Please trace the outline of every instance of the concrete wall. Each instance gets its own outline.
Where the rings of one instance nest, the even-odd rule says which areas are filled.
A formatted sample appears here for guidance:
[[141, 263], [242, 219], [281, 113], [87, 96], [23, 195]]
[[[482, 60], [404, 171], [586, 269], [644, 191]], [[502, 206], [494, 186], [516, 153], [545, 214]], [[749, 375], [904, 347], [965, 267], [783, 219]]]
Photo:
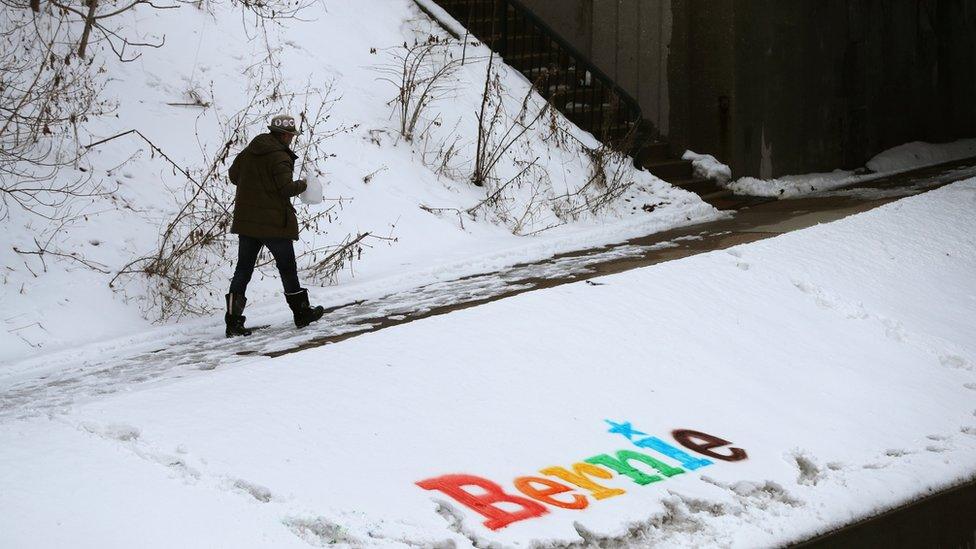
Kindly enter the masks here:
[[976, 49], [976, 0], [820, 0], [811, 3], [800, 0], [739, 0], [734, 3], [734, 124], [731, 155], [716, 147], [715, 153], [732, 164], [734, 174], [767, 177], [862, 166], [870, 157], [887, 148], [914, 140], [941, 142], [976, 135]]
[[734, 50], [734, 0], [672, 0], [672, 35], [667, 62], [669, 93], [669, 131], [666, 135], [671, 142], [672, 153], [680, 155], [686, 149], [710, 153], [719, 158], [729, 158], [732, 149], [731, 131], [735, 123], [733, 109], [735, 93]]
[[976, 135], [976, 0], [522, 0], [640, 102], [645, 117], [672, 142], [672, 152], [679, 153], [687, 148], [715, 155], [732, 166], [734, 174], [766, 177], [858, 167], [879, 151], [912, 140], [939, 142]]
[[589, 57], [592, 53], [593, 19], [593, 0], [523, 0], [523, 4], [531, 10], [572, 45]]

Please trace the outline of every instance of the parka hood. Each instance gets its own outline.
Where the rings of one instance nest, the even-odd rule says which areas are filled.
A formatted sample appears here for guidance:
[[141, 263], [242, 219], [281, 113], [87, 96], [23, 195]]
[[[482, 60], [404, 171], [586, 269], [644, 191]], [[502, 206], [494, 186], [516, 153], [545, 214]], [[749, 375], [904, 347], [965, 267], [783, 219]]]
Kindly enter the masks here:
[[282, 143], [273, 135], [269, 132], [256, 136], [248, 145], [244, 150], [249, 154], [258, 156], [281, 151], [286, 152], [293, 160], [297, 159], [297, 155], [288, 147]]

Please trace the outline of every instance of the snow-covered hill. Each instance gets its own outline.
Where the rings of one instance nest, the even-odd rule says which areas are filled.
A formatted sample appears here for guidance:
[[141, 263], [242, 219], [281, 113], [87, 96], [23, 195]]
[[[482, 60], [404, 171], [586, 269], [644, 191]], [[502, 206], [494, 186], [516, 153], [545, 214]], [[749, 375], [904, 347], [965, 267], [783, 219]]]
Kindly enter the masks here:
[[[465, 275], [592, 244], [609, 242], [719, 215], [696, 197], [635, 169], [624, 159], [605, 158], [603, 165], [593, 163], [598, 141], [547, 112], [500, 159], [492, 181], [482, 189], [470, 184], [489, 50], [479, 45], [454, 43], [409, 0], [324, 0], [303, 6], [298, 18], [262, 22], [236, 2], [185, 3], [177, 9], [155, 10], [142, 5], [116, 18], [131, 36], [166, 37], [163, 48], [142, 48], [138, 60], [121, 64], [103, 44], [92, 49], [95, 58], [106, 66], [104, 97], [117, 106], [114, 116], [93, 120], [78, 139], [83, 146], [135, 129], [147, 139], [132, 133], [93, 146], [77, 172], [66, 171], [61, 177], [89, 174], [107, 195], [76, 201], [63, 227], [11, 207], [1, 226], [6, 235], [0, 256], [3, 267], [0, 361], [149, 329], [161, 315], [161, 289], [174, 282], [138, 273], [123, 275], [109, 288], [109, 281], [132, 260], [157, 253], [165, 229], [195, 187], [178, 171], [183, 168], [201, 182], [212, 164], [218, 181], [229, 164], [219, 152], [227, 142], [232, 156], [279, 111], [290, 111], [318, 123], [298, 144], [305, 175], [319, 174], [326, 183], [326, 203], [299, 209], [307, 219], [321, 214], [302, 235], [300, 265], [308, 267], [361, 233], [372, 233], [351, 251], [339, 273], [303, 273], [314, 299], [328, 304], [439, 278]], [[442, 93], [422, 114], [412, 143], [398, 135], [394, 103], [398, 88], [384, 79], [397, 74], [397, 55], [433, 36], [438, 42], [435, 59], [458, 65], [443, 81]], [[182, 274], [205, 284], [188, 292], [190, 309], [220, 308], [232, 267], [236, 239], [227, 236], [182, 266]], [[525, 104], [524, 124], [544, 106], [523, 76], [498, 63], [503, 128], [513, 126]], [[265, 266], [248, 291], [253, 311], [284, 309], [274, 266]], [[213, 184], [210, 202], [197, 200], [199, 221], [230, 205], [230, 185]], [[181, 329], [192, 329], [194, 320], [171, 303], [165, 312], [171, 328], [181, 318]], [[31, 253], [41, 247], [52, 252], [42, 257]]]

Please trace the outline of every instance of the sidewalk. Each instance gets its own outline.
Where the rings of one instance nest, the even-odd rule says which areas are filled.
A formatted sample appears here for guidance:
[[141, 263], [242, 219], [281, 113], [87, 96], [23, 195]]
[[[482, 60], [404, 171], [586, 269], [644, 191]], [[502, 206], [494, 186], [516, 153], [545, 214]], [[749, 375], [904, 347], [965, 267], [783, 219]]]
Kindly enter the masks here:
[[869, 183], [790, 200], [776, 200], [738, 197], [738, 211], [730, 218], [655, 234], [611, 246], [560, 255], [539, 263], [517, 265], [505, 270], [427, 285], [377, 299], [350, 303], [331, 308], [322, 322], [299, 332], [289, 324], [267, 327], [246, 338], [225, 339], [216, 333], [134, 349], [118, 349], [110, 354], [93, 357], [62, 353], [46, 367], [27, 369], [0, 382], [0, 418], [24, 417], [72, 405], [76, 401], [127, 390], [130, 386], [159, 380], [180, 378], [219, 368], [236, 366], [341, 341], [366, 333], [532, 291], [642, 267], [772, 237], [866, 211], [895, 200], [976, 175], [976, 159], [969, 159], [874, 180]]

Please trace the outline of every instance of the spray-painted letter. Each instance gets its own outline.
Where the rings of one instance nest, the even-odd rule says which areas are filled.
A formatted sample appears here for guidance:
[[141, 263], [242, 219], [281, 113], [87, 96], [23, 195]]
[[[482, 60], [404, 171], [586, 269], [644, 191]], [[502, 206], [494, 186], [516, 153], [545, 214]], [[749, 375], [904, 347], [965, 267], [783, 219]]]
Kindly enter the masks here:
[[[492, 530], [497, 530], [518, 521], [541, 516], [549, 511], [542, 505], [528, 498], [506, 494], [500, 486], [486, 479], [472, 475], [452, 474], [424, 480], [415, 484], [426, 490], [438, 490], [487, 518], [483, 525]], [[520, 507], [518, 511], [507, 511], [496, 505], [498, 503], [509, 503]], [[475, 486], [487, 492], [478, 496], [464, 489], [468, 486]]]

